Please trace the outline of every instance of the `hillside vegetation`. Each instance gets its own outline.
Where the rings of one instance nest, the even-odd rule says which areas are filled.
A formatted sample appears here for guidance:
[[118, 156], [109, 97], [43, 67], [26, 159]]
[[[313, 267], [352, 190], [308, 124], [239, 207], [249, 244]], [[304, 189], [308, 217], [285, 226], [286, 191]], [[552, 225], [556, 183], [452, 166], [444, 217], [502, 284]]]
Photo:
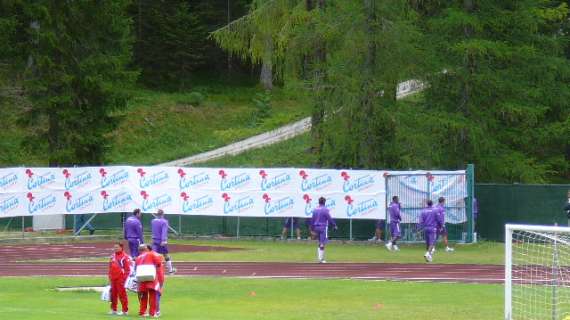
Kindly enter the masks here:
[[[259, 117], [260, 112], [254, 100], [258, 100], [265, 95], [264, 91], [254, 86], [225, 86], [215, 85], [196, 87], [191, 91], [173, 93], [140, 88], [130, 90], [131, 99], [126, 109], [117, 114], [121, 120], [117, 128], [105, 137], [111, 141], [106, 164], [156, 164], [210, 150], [281, 126], [309, 115], [310, 110], [307, 105], [280, 90], [274, 90], [270, 96], [270, 110], [264, 117]], [[0, 110], [0, 149], [7, 152], [0, 152], [0, 166], [46, 166], [48, 162], [43, 149], [22, 147], [25, 139], [24, 130], [18, 124], [18, 113], [23, 107], [17, 104], [6, 104]]]

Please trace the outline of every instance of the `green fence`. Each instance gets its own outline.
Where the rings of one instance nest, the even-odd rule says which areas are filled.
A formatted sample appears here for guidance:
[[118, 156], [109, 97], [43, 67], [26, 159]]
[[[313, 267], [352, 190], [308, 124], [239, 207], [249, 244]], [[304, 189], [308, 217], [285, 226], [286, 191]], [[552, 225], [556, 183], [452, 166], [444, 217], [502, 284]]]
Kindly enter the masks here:
[[[237, 217], [219, 217], [166, 215], [171, 227], [186, 236], [221, 236], [234, 237], [238, 236], [238, 222], [239, 224], [239, 237], [276, 237], [281, 235], [284, 218], [248, 218], [240, 217], [239, 222]], [[121, 213], [99, 214], [91, 223], [96, 230], [111, 231], [119, 236], [121, 232], [122, 218]], [[352, 236], [354, 240], [362, 240], [370, 238], [374, 235], [376, 221], [368, 220], [352, 220]], [[17, 236], [22, 230], [22, 217], [0, 219], [0, 231], [5, 231]], [[350, 239], [351, 225], [350, 220], [336, 219], [339, 229], [330, 233], [329, 236], [334, 239]], [[153, 217], [148, 214], [143, 214], [143, 224], [145, 232], [150, 231], [150, 222]], [[74, 217], [69, 214], [66, 218], [66, 229], [73, 229], [74, 223]], [[24, 228], [32, 228], [32, 217], [25, 217], [24, 222]], [[304, 239], [309, 234], [302, 218], [300, 225]], [[89, 232], [85, 230], [80, 234], [85, 236]]]
[[551, 225], [556, 224], [565, 226], [569, 223], [563, 209], [567, 201], [567, 193], [570, 189], [570, 185], [542, 185], [502, 184], [475, 184], [475, 196], [478, 200], [479, 210], [479, 216], [476, 227], [481, 238], [490, 240], [503, 241], [504, 237], [504, 224], [509, 223]]

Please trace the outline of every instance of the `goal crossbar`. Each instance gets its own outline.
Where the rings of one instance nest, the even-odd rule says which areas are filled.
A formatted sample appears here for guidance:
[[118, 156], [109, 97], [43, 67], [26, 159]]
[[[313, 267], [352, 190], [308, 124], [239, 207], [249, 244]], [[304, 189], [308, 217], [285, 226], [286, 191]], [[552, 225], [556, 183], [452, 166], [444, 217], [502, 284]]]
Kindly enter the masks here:
[[539, 231], [548, 232], [563, 232], [570, 233], [570, 227], [550, 226], [533, 225], [517, 224], [506, 224], [505, 229], [508, 233], [516, 230], [525, 231], [530, 231], [541, 232]]

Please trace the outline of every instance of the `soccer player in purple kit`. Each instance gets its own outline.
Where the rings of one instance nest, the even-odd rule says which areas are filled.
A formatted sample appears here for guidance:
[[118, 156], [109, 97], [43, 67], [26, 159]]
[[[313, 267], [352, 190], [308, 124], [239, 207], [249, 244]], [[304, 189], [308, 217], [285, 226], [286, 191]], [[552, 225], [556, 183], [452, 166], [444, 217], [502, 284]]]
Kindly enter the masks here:
[[176, 270], [172, 265], [172, 260], [169, 254], [167, 245], [168, 237], [168, 220], [165, 219], [163, 210], [159, 209], [156, 214], [156, 218], [151, 221], [152, 237], [153, 242], [152, 247], [153, 251], [160, 254], [164, 256], [168, 273], [172, 274], [176, 272]]
[[301, 232], [299, 222], [299, 218], [293, 217], [287, 217], [289, 218], [285, 218], [283, 225], [282, 233], [281, 238], [283, 240], [287, 239], [287, 235], [289, 231], [289, 227], [295, 230], [297, 238], [297, 240], [301, 240]]
[[[439, 216], [439, 220], [441, 221], [441, 225], [439, 226], [438, 227], [437, 235], [442, 237], [445, 247], [446, 252], [453, 252], [454, 250], [455, 249], [449, 247], [448, 242], [448, 233], [445, 224], [445, 198], [443, 197], [439, 197], [438, 202], [435, 209], [436, 209]], [[432, 256], [435, 251], [435, 246], [432, 253]]]
[[316, 239], [316, 235], [313, 229], [312, 218], [309, 218], [305, 219], [305, 224], [309, 233], [307, 240], [314, 240]]
[[384, 219], [380, 219], [376, 221], [375, 226], [375, 235], [370, 239], [367, 241], [374, 242], [382, 242], [383, 238], [382, 237], [383, 231], [385, 228], [385, 224], [386, 220]]
[[423, 229], [425, 235], [426, 247], [426, 252], [424, 255], [426, 262], [431, 262], [433, 258], [432, 256], [432, 252], [435, 246], [437, 231], [438, 227], [442, 225], [437, 209], [432, 207], [433, 205], [432, 200], [428, 200], [426, 208], [422, 209], [419, 223], [419, 227]]
[[396, 241], [400, 238], [401, 234], [400, 227], [401, 218], [400, 211], [401, 207], [400, 205], [398, 196], [394, 196], [389, 206], [390, 222], [390, 226], [391, 240], [386, 244], [386, 248], [390, 251], [394, 250], [395, 251], [399, 251], [399, 247], [397, 246]]
[[313, 230], [315, 233], [319, 243], [317, 254], [318, 260], [321, 263], [326, 263], [325, 256], [325, 245], [328, 241], [327, 234], [329, 222], [334, 228], [334, 230], [337, 230], [337, 226], [335, 222], [330, 215], [329, 209], [325, 205], [327, 200], [323, 197], [319, 197], [319, 206], [313, 210], [312, 219]]
[[139, 208], [135, 209], [130, 217], [126, 219], [124, 227], [124, 238], [128, 241], [131, 257], [136, 258], [139, 254], [138, 248], [140, 244], [144, 244], [143, 229], [141, 219], [142, 214]]

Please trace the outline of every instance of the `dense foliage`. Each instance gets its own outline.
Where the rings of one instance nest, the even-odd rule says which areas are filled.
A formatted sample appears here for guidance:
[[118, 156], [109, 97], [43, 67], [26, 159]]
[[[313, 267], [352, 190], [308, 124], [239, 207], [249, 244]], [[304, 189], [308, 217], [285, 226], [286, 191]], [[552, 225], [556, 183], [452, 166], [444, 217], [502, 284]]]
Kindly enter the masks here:
[[[409, 168], [413, 167], [462, 168], [468, 163], [476, 163], [479, 181], [536, 182], [570, 178], [570, 73], [568, 57], [568, 3], [560, 1], [527, 0], [395, 1], [364, 0], [360, 1], [308, 0], [300, 1], [266, 0], [250, 13], [249, 24], [239, 27], [220, 29], [215, 37], [222, 46], [233, 52], [240, 52], [255, 60], [259, 55], [247, 40], [256, 26], [268, 22], [254, 18], [270, 8], [288, 12], [283, 19], [273, 20], [272, 37], [279, 40], [274, 60], [287, 86], [304, 88], [308, 97], [314, 100], [312, 145], [320, 165], [339, 167], [376, 168]], [[422, 99], [413, 103], [395, 101], [397, 83], [412, 78], [423, 80], [427, 87]]]
[[[264, 91], [280, 86], [311, 103], [313, 120], [311, 148], [317, 166], [364, 168], [462, 168], [468, 163], [475, 163], [479, 181], [525, 182], [566, 181], [570, 178], [570, 38], [569, 1], [543, 0], [352, 0], [141, 0], [104, 2], [80, 1], [64, 2], [16, 0], [3, 0], [0, 5], [0, 103], [17, 100], [24, 106], [17, 117], [30, 135], [27, 145], [45, 150], [52, 164], [72, 164], [97, 163], [104, 160], [106, 140], [117, 122], [117, 111], [126, 105], [122, 89], [129, 85], [140, 71], [139, 83], [164, 90], [191, 88], [199, 77], [239, 79], [256, 72]], [[420, 79], [426, 86], [424, 93], [402, 100], [396, 100], [397, 84], [408, 79]], [[269, 110], [265, 102], [256, 104], [262, 115]]]
[[133, 0], [128, 11], [133, 20], [133, 29], [136, 40], [134, 47], [134, 65], [141, 70], [141, 81], [148, 86], [171, 89], [192, 87], [191, 80], [204, 71], [210, 73], [213, 78], [222, 74], [226, 74], [231, 65], [236, 63], [213, 42], [208, 37], [210, 32], [227, 24], [228, 20], [237, 18], [245, 13], [249, 0], [202, 0], [198, 1], [178, 0]]
[[126, 97], [121, 90], [136, 79], [136, 73], [127, 70], [126, 66], [130, 62], [132, 37], [130, 32], [131, 20], [126, 14], [127, 1], [118, 1], [97, 3], [92, 1], [85, 0], [66, 3], [55, 1], [14, 1], [7, 15], [14, 23], [17, 32], [12, 34], [12, 53], [8, 58], [16, 65], [21, 64], [23, 79], [21, 84], [29, 104], [23, 111], [19, 121], [28, 129], [24, 147], [35, 149], [35, 153], [47, 153], [50, 165], [98, 164], [103, 162], [107, 144], [106, 135], [119, 123], [113, 112], [126, 106]]

